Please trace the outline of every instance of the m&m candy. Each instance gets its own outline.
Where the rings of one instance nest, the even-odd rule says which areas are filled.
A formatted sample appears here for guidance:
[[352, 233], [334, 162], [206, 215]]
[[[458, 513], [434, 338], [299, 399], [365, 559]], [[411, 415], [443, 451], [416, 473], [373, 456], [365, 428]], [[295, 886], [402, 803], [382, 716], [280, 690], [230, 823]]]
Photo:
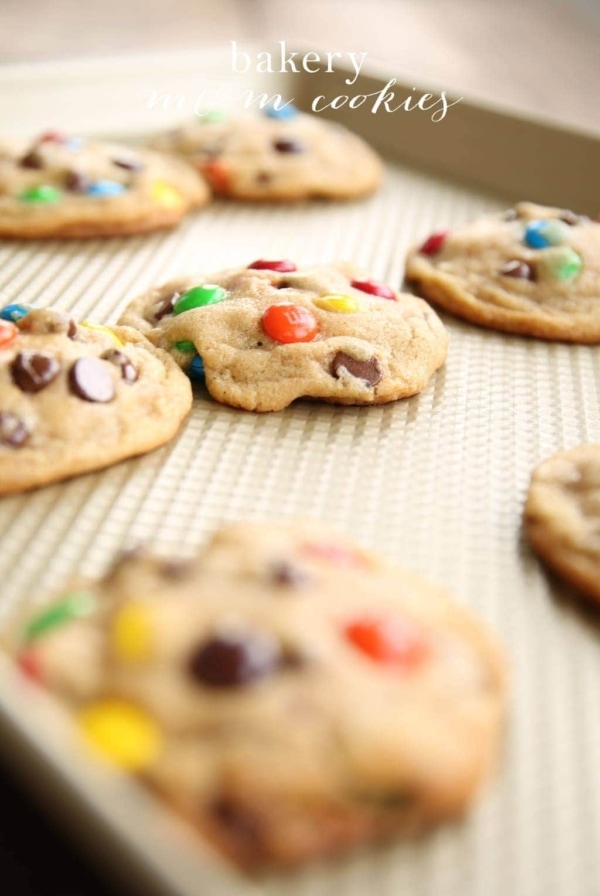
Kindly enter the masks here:
[[120, 338], [109, 328], [103, 325], [102, 325], [85, 321], [79, 325], [87, 329], [103, 333], [111, 338], [119, 347], [123, 347], [124, 344]]
[[353, 313], [359, 311], [361, 306], [357, 299], [352, 296], [340, 294], [341, 295], [328, 295], [314, 299], [314, 304], [323, 310], [340, 313]]
[[181, 206], [183, 202], [183, 198], [180, 192], [169, 184], [163, 181], [157, 181], [152, 184], [151, 191], [151, 197], [162, 205], [168, 208], [177, 208]]
[[396, 300], [395, 292], [387, 284], [373, 280], [356, 279], [351, 282], [351, 286], [354, 288], [377, 297], [390, 300]]
[[229, 186], [230, 178], [230, 168], [226, 163], [218, 159], [207, 159], [202, 166], [202, 171], [212, 187], [217, 192], [226, 192]]
[[89, 705], [79, 712], [78, 720], [82, 733], [89, 744], [104, 757], [125, 770], [134, 772], [144, 770], [157, 758], [162, 748], [163, 738], [157, 724], [147, 712], [133, 704], [117, 699], [105, 699]]
[[440, 231], [431, 235], [421, 246], [419, 250], [420, 254], [428, 256], [432, 256], [441, 251], [446, 241], [448, 235], [448, 231]]
[[187, 353], [195, 352], [195, 345], [193, 341], [187, 340], [181, 340], [173, 344], [173, 348], [180, 352]]
[[214, 284], [205, 284], [193, 288], [187, 291], [177, 298], [173, 306], [173, 314], [178, 315], [186, 311], [220, 302], [226, 297], [227, 291], [221, 286]]
[[144, 661], [150, 655], [151, 639], [151, 628], [147, 609], [140, 603], [131, 601], [121, 607], [114, 617], [112, 625], [112, 642], [115, 652], [119, 659], [134, 663]]
[[297, 266], [291, 261], [287, 259], [277, 260], [271, 260], [259, 259], [248, 265], [248, 269], [263, 270], [269, 270], [281, 273], [297, 272]]
[[291, 102], [284, 105], [278, 102], [277, 104], [273, 103], [270, 104], [263, 109], [263, 113], [270, 118], [280, 120], [289, 120], [299, 115], [298, 109]]
[[126, 191], [126, 186], [119, 182], [108, 179], [102, 179], [91, 183], [86, 189], [87, 195], [95, 197], [112, 197], [120, 195]]
[[19, 197], [20, 201], [28, 203], [50, 204], [59, 201], [62, 195], [61, 191], [52, 185], [46, 184], [41, 184], [30, 188], [21, 193]]
[[580, 274], [583, 266], [583, 262], [579, 254], [569, 247], [563, 246], [559, 247], [554, 247], [546, 252], [542, 253], [538, 262], [538, 266], [541, 273], [547, 277], [561, 281], [569, 281], [577, 278]]
[[16, 340], [19, 334], [19, 330], [12, 321], [0, 320], [0, 349], [5, 349], [11, 346]]
[[197, 381], [205, 379], [205, 369], [203, 361], [200, 355], [196, 355], [191, 362], [187, 372], [190, 379]]
[[76, 591], [66, 595], [59, 601], [53, 604], [31, 620], [25, 630], [24, 637], [27, 642], [37, 639], [53, 629], [79, 618], [83, 618], [93, 612], [96, 606], [95, 596], [90, 591]]
[[11, 321], [16, 323], [28, 314], [32, 309], [32, 307], [14, 303], [16, 304], [10, 304], [0, 309], [0, 320]]
[[225, 110], [219, 109], [207, 109], [207, 110], [195, 112], [202, 123], [208, 124], [219, 123], [224, 121], [228, 118], [228, 114]]
[[570, 230], [569, 225], [558, 219], [551, 219], [547, 220], [535, 220], [530, 222], [525, 229], [524, 241], [529, 248], [541, 249], [553, 246], [558, 246], [567, 241], [570, 237]]
[[265, 333], [275, 341], [283, 344], [303, 342], [310, 342], [315, 338], [319, 331], [318, 323], [315, 317], [306, 307], [289, 303], [283, 303], [268, 307], [262, 316], [262, 327]]
[[418, 665], [428, 653], [428, 645], [419, 629], [410, 620], [366, 616], [351, 621], [344, 628], [345, 637], [356, 649], [379, 664], [398, 666], [408, 670]]

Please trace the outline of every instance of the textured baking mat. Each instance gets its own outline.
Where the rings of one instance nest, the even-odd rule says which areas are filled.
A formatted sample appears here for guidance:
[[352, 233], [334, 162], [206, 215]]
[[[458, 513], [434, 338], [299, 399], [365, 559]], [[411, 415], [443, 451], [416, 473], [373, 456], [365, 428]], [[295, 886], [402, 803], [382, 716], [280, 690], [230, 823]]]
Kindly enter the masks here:
[[[143, 541], [161, 550], [194, 551], [223, 520], [315, 518], [444, 583], [496, 631], [509, 652], [512, 671], [511, 711], [501, 769], [468, 818], [411, 844], [390, 847], [288, 876], [262, 879], [257, 888], [270, 896], [401, 896], [506, 896], [591, 896], [600, 890], [600, 787], [595, 786], [600, 759], [600, 650], [597, 625], [548, 581], [521, 538], [520, 515], [530, 473], [535, 463], [557, 450], [600, 437], [599, 401], [600, 359], [599, 349], [538, 342], [484, 331], [447, 318], [451, 344], [448, 362], [419, 397], [378, 408], [344, 408], [301, 402], [278, 414], [256, 415], [219, 406], [199, 386], [192, 414], [172, 445], [96, 474], [0, 501], [0, 629], [8, 631], [27, 603], [37, 603], [74, 573], [101, 574], [117, 550]], [[383, 191], [370, 201], [348, 204], [311, 204], [282, 208], [218, 203], [188, 219], [176, 232], [145, 237], [69, 243], [0, 244], [0, 300], [55, 306], [96, 322], [114, 322], [127, 301], [149, 286], [183, 272], [209, 272], [262, 257], [290, 257], [300, 265], [348, 259], [363, 265], [377, 278], [400, 284], [407, 247], [433, 230], [456, 225], [506, 202], [392, 165]], [[179, 866], [165, 870], [163, 885], [180, 894], [245, 894], [251, 886], [240, 878], [226, 884], [216, 871], [206, 877], [200, 851], [184, 873]], [[119, 798], [108, 788], [101, 813], [121, 838], [139, 839], [143, 813], [131, 802], [128, 823], [119, 825]], [[26, 694], [17, 700], [2, 672], [3, 711], [15, 723], [26, 718], [34, 750], [44, 753], [45, 732], [31, 727]], [[119, 781], [117, 793], [130, 792]]]

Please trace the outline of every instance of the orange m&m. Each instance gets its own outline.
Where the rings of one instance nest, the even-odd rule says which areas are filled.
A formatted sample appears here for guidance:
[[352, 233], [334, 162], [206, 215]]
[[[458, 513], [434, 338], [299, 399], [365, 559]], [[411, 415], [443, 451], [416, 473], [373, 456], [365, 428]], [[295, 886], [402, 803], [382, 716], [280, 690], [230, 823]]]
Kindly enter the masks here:
[[345, 635], [349, 642], [361, 652], [377, 663], [401, 667], [407, 670], [413, 669], [423, 661], [429, 651], [429, 646], [419, 628], [409, 620], [402, 620], [372, 616], [365, 616], [352, 621], [345, 626]]
[[317, 319], [306, 307], [289, 303], [281, 303], [267, 308], [262, 317], [262, 328], [269, 337], [280, 343], [310, 342], [315, 338], [319, 330]]
[[0, 320], [0, 349], [4, 349], [7, 348], [13, 344], [17, 338], [19, 331], [17, 327], [11, 321]]

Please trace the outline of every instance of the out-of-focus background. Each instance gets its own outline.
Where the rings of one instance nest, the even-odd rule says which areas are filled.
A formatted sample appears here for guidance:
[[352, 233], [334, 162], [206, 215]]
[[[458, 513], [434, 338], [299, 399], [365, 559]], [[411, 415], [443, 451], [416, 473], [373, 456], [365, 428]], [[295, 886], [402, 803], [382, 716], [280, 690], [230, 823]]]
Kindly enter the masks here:
[[537, 112], [577, 126], [600, 128], [600, 0], [167, 0], [0, 0], [0, 62], [7, 63], [73, 59], [83, 57], [197, 49], [234, 40], [268, 44], [281, 39], [330, 49], [368, 51], [369, 57], [393, 64], [400, 74], [410, 75], [418, 82], [478, 96], [530, 112]]

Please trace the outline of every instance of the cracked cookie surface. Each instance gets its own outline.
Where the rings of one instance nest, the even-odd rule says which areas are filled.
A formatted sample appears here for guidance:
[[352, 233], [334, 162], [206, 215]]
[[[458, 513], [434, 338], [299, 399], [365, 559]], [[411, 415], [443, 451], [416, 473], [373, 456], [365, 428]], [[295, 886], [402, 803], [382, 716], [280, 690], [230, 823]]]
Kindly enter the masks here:
[[235, 268], [205, 277], [181, 277], [148, 292], [129, 304], [120, 322], [140, 329], [154, 344], [173, 353], [181, 365], [193, 373], [200, 358], [208, 390], [219, 402], [252, 411], [278, 411], [298, 398], [312, 398], [345, 405], [380, 404], [411, 396], [422, 390], [447, 357], [447, 331], [428, 304], [412, 295], [397, 293], [384, 283], [370, 279], [351, 265], [298, 269], [293, 262], [259, 260], [244, 268]]
[[192, 396], [189, 382], [171, 358], [147, 342], [137, 331], [124, 328], [109, 329], [100, 325], [74, 322], [60, 311], [30, 310], [15, 322], [0, 318], [0, 494], [21, 491], [108, 466], [123, 459], [147, 452], [163, 444], [173, 437], [191, 406]]
[[416, 292], [445, 310], [472, 323], [493, 329], [545, 339], [594, 344], [600, 343], [600, 224], [570, 211], [522, 202], [506, 212], [483, 218], [454, 230], [435, 233], [417, 249], [413, 249], [407, 259], [406, 278], [415, 288]]

